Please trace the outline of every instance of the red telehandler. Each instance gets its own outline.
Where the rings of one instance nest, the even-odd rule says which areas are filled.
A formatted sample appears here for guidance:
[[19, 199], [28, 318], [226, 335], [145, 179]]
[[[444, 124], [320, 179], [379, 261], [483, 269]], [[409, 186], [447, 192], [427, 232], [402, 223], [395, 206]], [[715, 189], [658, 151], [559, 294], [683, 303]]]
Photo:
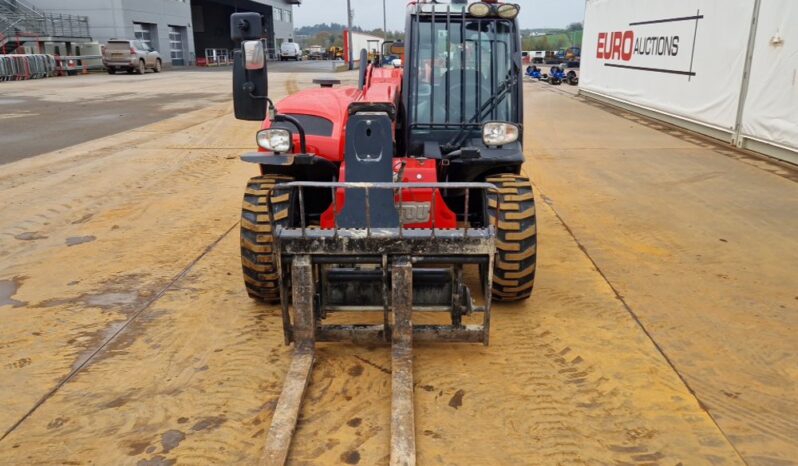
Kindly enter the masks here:
[[[399, 61], [378, 59], [369, 65], [367, 51], [361, 52], [357, 87], [340, 87], [336, 80], [317, 80], [318, 88], [301, 91], [274, 104], [268, 97], [263, 18], [257, 13], [235, 13], [230, 20], [233, 39], [241, 46], [235, 53], [233, 86], [236, 118], [264, 123], [256, 138], [260, 151], [243, 155], [242, 160], [259, 166], [260, 175], [251, 179], [246, 187], [241, 222], [241, 248], [245, 285], [251, 298], [281, 306], [286, 344], [295, 344], [294, 356], [272, 422], [263, 457], [263, 464], [285, 463], [318, 342], [347, 341], [392, 344], [392, 464], [416, 464], [413, 411], [412, 346], [414, 341], [489, 343], [491, 301], [515, 301], [529, 298], [534, 284], [536, 257], [536, 229], [534, 195], [529, 179], [522, 175], [523, 151], [522, 62], [516, 3], [454, 1], [450, 3], [412, 2], [408, 5], [406, 41], [382, 48], [402, 58], [402, 68], [386, 65]], [[378, 315], [377, 323], [327, 324], [332, 313]], [[477, 299], [463, 278], [466, 265], [479, 270], [481, 294]], [[413, 313], [443, 313], [446, 322], [434, 325], [413, 324]]]

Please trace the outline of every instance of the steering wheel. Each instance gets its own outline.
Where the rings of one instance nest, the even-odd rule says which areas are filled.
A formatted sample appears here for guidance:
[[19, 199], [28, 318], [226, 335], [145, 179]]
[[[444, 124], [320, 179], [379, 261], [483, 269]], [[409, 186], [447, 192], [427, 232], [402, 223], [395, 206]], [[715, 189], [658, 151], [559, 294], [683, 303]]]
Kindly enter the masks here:
[[[456, 84], [450, 87], [449, 91], [450, 95], [450, 105], [451, 113], [455, 112], [459, 114], [461, 106], [460, 99], [463, 94], [463, 89], [465, 89], [466, 107], [466, 121], [469, 121], [484, 102], [489, 99], [493, 92], [489, 86], [488, 87], [484, 81], [480, 83], [480, 91], [482, 102], [477, 103], [477, 92], [473, 84], [467, 86], [461, 83]], [[445, 99], [439, 106], [442, 112], [441, 114], [445, 114]], [[436, 116], [438, 113], [438, 107], [436, 107]]]

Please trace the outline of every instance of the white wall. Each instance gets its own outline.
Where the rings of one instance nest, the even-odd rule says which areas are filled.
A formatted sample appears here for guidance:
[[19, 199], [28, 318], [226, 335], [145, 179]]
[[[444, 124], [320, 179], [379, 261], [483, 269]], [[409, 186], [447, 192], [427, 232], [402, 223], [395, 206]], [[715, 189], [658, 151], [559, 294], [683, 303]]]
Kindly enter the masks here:
[[[753, 4], [753, 0], [673, 0], [668, 2], [631, 0], [589, 0], [586, 13], [580, 81], [581, 88], [719, 128], [730, 132], [734, 130]], [[615, 41], [616, 34], [624, 34], [625, 41]]]
[[375, 49], [379, 53], [384, 39], [381, 37], [363, 33], [353, 32], [352, 37], [354, 56], [355, 61], [359, 59], [361, 50], [365, 49], [370, 52]]
[[[762, 4], [759, 16], [750, 83], [743, 116], [742, 127], [743, 135], [766, 142], [771, 142], [798, 151], [798, 2], [794, 0], [766, 0]], [[784, 42], [779, 44], [776, 38], [780, 38]]]
[[[580, 82], [580, 89], [585, 94], [717, 137], [742, 147], [755, 147], [748, 141], [763, 142], [770, 146], [754, 148], [785, 160], [798, 161], [796, 152], [785, 155], [783, 151], [798, 151], [798, 0], [762, 0], [753, 43], [750, 81], [744, 78], [758, 2], [754, 0], [671, 0], [667, 1], [615, 0], [587, 0]], [[778, 36], [784, 43], [772, 44], [771, 39]]]

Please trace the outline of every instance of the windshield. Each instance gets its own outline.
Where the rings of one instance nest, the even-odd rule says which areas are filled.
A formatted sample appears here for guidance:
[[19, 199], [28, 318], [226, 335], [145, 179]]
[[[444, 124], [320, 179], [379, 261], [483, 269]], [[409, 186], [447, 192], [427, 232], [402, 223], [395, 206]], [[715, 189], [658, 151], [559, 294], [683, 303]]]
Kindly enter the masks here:
[[[482, 122], [500, 120], [515, 121], [517, 100], [513, 66], [514, 40], [515, 35], [512, 22], [503, 20], [449, 19], [436, 18], [434, 22], [429, 17], [421, 18], [415, 25], [417, 29], [413, 37], [415, 54], [408, 70], [411, 75], [409, 107], [413, 128], [461, 128], [465, 126], [478, 126]], [[501, 91], [511, 85], [510, 93]], [[481, 107], [486, 110], [479, 116]]]

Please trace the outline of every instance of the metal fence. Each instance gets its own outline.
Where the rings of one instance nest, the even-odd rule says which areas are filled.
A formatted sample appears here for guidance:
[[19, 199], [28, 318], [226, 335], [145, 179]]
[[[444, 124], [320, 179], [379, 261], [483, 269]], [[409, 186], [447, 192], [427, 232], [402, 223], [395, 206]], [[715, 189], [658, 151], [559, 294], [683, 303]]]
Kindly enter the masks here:
[[216, 49], [207, 48], [205, 51], [205, 65], [210, 67], [217, 66], [223, 66], [232, 65], [232, 61], [230, 51], [226, 49]]
[[34, 55], [0, 55], [0, 82], [33, 79], [37, 79], [54, 76], [57, 70], [57, 66], [56, 59], [51, 55], [38, 54]]

